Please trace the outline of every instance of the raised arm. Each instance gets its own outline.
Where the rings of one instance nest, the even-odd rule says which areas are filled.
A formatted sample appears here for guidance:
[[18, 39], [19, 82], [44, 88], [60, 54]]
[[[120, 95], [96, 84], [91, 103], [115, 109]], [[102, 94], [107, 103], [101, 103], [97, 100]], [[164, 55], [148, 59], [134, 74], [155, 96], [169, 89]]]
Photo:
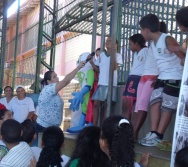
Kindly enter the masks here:
[[78, 67], [76, 67], [73, 71], [66, 75], [64, 79], [60, 81], [56, 84], [56, 93], [57, 93], [63, 88], [69, 84], [70, 82], [75, 76], [80, 69], [85, 65], [85, 61], [83, 62], [81, 62]]

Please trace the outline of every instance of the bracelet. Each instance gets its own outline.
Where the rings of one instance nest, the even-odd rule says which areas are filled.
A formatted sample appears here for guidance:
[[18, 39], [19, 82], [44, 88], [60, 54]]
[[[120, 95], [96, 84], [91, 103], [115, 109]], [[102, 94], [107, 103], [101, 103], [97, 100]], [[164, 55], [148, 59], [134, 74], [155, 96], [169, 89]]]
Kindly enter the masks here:
[[140, 167], [143, 167], [142, 163], [139, 163]]

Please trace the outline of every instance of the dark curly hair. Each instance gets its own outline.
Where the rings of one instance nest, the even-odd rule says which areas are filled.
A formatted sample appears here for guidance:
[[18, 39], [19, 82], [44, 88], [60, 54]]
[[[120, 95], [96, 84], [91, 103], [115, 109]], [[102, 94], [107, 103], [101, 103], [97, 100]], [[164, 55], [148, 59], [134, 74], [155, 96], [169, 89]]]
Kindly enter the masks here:
[[58, 167], [62, 167], [61, 162], [63, 162], [62, 158], [61, 157], [60, 151], [63, 143], [64, 143], [64, 136], [63, 132], [60, 128], [55, 126], [51, 126], [51, 127], [46, 128], [44, 132], [42, 137], [42, 141], [44, 146], [40, 154], [40, 155], [39, 159], [37, 163], [37, 167], [45, 167], [50, 166], [54, 167], [54, 166]]
[[188, 147], [184, 147], [184, 148], [178, 151], [175, 158], [175, 167], [184, 167], [188, 166]]
[[130, 40], [134, 43], [138, 43], [141, 48], [147, 47], [146, 46], [146, 42], [143, 36], [141, 35], [143, 34], [136, 34], [132, 35], [129, 39]]
[[91, 126], [89, 127], [85, 127], [79, 134], [77, 139], [75, 148], [69, 161], [66, 165], [66, 167], [69, 167], [72, 161], [77, 159], [78, 160], [78, 164], [77, 167], [109, 167], [110, 163], [110, 162], [107, 156], [100, 148], [99, 142], [100, 136], [100, 128], [95, 126]]
[[187, 19], [188, 11], [188, 5], [187, 7], [183, 7], [179, 10], [177, 11], [176, 16], [176, 20], [178, 24], [184, 26], [184, 27], [188, 27], [188, 17]]
[[[106, 140], [108, 145], [109, 151], [109, 155], [111, 159], [111, 166], [114, 167], [133, 167], [134, 165], [134, 159], [135, 155], [134, 150], [133, 129], [133, 128], [131, 124], [128, 120], [121, 116], [119, 116], [115, 115], [117, 116], [112, 116], [106, 119], [103, 124], [102, 127], [102, 129], [101, 138]], [[127, 122], [126, 123], [122, 123], [119, 125], [120, 120], [122, 120], [122, 119]]]

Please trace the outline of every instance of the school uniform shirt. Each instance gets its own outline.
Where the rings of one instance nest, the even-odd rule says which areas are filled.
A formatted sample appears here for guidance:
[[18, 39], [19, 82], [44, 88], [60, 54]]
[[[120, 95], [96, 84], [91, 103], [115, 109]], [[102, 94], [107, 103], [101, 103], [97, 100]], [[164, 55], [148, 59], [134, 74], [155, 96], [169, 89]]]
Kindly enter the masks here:
[[62, 164], [61, 162], [62, 167], [64, 167], [68, 162], [70, 158], [71, 157], [65, 156], [67, 155], [62, 155], [61, 157], [63, 160]]
[[[95, 61], [95, 65], [98, 66], [99, 66], [100, 71], [99, 76], [98, 85], [108, 86], [109, 76], [110, 59], [110, 56], [109, 56], [104, 52], [102, 52], [97, 60]], [[118, 53], [116, 53], [116, 60], [117, 64], [123, 64], [122, 61], [122, 55]], [[114, 70], [113, 86], [117, 86], [117, 70]]]
[[38, 102], [39, 110], [38, 116], [36, 122], [40, 125], [46, 128], [50, 126], [60, 126], [61, 122], [62, 122], [63, 114], [63, 104], [64, 104], [62, 99], [58, 93], [57, 94], [55, 89], [56, 87], [56, 83], [51, 83], [53, 84], [46, 85], [42, 90], [39, 96]]
[[6, 109], [11, 110], [11, 105], [13, 98], [8, 102], [7, 101], [6, 97], [4, 97], [0, 99], [0, 103], [4, 105], [6, 108]]
[[139, 52], [134, 52], [133, 57], [133, 64], [129, 75], [133, 75], [142, 76], [143, 70], [144, 70], [144, 66], [148, 52], [148, 48], [146, 47], [142, 48]]
[[156, 44], [152, 41], [151, 45], [157, 65], [159, 70], [159, 74], [158, 79], [165, 80], [171, 80], [169, 79], [176, 80], [181, 80], [182, 78], [183, 67], [180, 65], [180, 61], [181, 61], [179, 57], [174, 53], [170, 54], [169, 50], [167, 49], [166, 42], [166, 37], [170, 36], [167, 34], [162, 33], [159, 38]]
[[150, 46], [148, 49], [148, 52], [146, 60], [144, 65], [144, 69], [142, 75], [142, 76], [147, 75], [155, 75], [155, 76], [159, 75], [159, 72], [157, 64], [155, 59], [154, 54], [152, 50], [151, 45]]
[[24, 99], [20, 100], [17, 98], [13, 98], [10, 106], [11, 110], [14, 114], [13, 116], [15, 120], [16, 120], [21, 123], [25, 120], [26, 120], [30, 112], [34, 112], [35, 110], [34, 104], [33, 100], [29, 97], [25, 97]]
[[3, 158], [0, 163], [0, 167], [28, 167], [30, 164], [30, 160], [34, 158], [33, 152], [32, 151], [28, 144], [24, 142], [20, 142], [19, 144], [10, 149], [8, 153]]
[[37, 162], [40, 156], [40, 154], [42, 150], [40, 147], [33, 146], [32, 148], [31, 146], [31, 149], [35, 157], [35, 158]]

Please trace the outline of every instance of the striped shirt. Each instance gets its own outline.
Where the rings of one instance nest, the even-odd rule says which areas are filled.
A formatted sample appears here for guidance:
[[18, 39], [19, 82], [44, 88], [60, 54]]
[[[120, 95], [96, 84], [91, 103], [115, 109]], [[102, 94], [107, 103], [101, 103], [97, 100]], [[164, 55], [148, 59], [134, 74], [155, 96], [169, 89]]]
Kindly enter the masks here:
[[34, 155], [31, 149], [28, 144], [24, 142], [20, 142], [19, 144], [10, 149], [6, 156], [4, 157], [3, 158], [0, 163], [0, 167], [28, 167], [30, 165], [30, 161], [33, 157], [34, 159]]

